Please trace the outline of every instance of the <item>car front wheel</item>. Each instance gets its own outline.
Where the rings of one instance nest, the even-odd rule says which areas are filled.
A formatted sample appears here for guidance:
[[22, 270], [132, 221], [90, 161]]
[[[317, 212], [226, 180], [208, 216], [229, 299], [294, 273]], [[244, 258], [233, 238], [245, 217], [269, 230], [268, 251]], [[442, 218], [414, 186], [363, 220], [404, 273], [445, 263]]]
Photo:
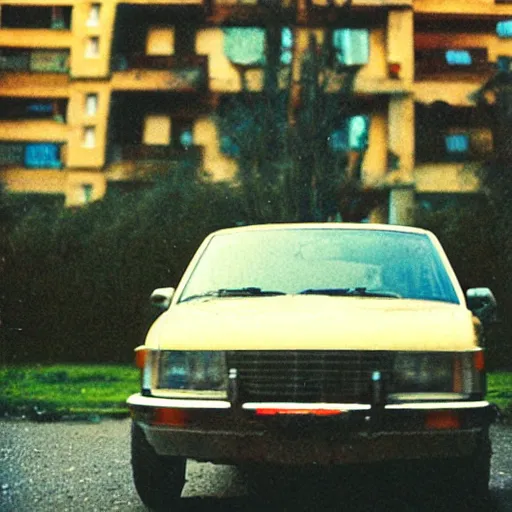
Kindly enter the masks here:
[[177, 504], [185, 483], [186, 459], [181, 457], [169, 457], [159, 456], [148, 442], [142, 429], [138, 424], [132, 422], [131, 441], [131, 459], [134, 483], [139, 496], [143, 503], [149, 508], [155, 510], [172, 510]]

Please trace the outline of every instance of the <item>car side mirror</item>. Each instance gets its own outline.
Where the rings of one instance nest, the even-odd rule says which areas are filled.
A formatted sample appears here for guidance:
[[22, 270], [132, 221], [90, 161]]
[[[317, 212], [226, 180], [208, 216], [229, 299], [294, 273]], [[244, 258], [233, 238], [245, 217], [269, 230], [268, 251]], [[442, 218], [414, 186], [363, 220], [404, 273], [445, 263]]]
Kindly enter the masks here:
[[171, 287], [167, 287], [165, 288], [157, 288], [151, 293], [150, 300], [151, 305], [160, 310], [163, 311], [167, 310], [170, 306], [171, 301], [175, 291], [175, 288]]
[[497, 303], [492, 291], [488, 288], [484, 287], [472, 288], [467, 290], [466, 295], [468, 308], [471, 310], [474, 315], [478, 317], [483, 324], [488, 324], [496, 321]]

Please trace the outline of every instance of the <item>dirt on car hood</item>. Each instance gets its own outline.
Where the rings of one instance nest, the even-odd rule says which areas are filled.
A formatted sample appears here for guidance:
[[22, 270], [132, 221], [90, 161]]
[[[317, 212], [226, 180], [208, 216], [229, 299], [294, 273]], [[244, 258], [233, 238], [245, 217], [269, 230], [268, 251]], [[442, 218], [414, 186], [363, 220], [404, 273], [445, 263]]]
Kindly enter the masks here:
[[148, 333], [146, 344], [149, 348], [184, 350], [262, 350], [304, 349], [425, 350], [436, 351], [473, 349], [477, 344], [474, 321], [471, 314], [464, 306], [432, 301], [363, 297], [344, 297], [289, 295], [285, 296], [243, 298], [219, 298], [195, 301], [174, 305], [157, 319]]

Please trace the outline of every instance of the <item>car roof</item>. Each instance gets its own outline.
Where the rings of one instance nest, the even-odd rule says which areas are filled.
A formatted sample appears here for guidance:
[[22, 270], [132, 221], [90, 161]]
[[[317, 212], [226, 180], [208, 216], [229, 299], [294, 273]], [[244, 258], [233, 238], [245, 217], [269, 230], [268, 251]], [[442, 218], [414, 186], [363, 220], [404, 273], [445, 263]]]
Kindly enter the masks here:
[[338, 230], [354, 230], [398, 232], [431, 235], [430, 231], [416, 227], [397, 225], [370, 223], [349, 223], [337, 222], [313, 223], [279, 223], [248, 225], [221, 229], [212, 233], [212, 235], [225, 234], [239, 232], [261, 231], [270, 230], [306, 230], [315, 229]]

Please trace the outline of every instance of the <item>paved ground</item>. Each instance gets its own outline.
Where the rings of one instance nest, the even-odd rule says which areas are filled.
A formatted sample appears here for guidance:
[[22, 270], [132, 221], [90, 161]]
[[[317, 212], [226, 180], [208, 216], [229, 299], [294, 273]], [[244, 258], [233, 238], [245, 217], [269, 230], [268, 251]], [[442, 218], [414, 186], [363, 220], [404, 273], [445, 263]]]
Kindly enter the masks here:
[[[105, 511], [140, 512], [144, 510], [132, 485], [129, 449], [129, 420], [106, 420], [99, 423], [34, 423], [23, 421], [0, 421], [0, 512], [44, 511], [60, 512], [69, 511]], [[327, 496], [323, 484], [311, 479], [293, 480], [280, 483], [273, 498], [261, 494], [255, 497], [249, 494], [246, 478], [232, 467], [193, 463], [188, 466], [188, 481], [185, 487], [181, 507], [184, 511], [317, 510], [417, 511], [446, 510], [461, 510], [459, 503], [446, 503], [435, 496], [422, 494], [422, 488], [408, 485], [407, 480], [396, 481], [380, 470], [363, 472], [357, 476], [347, 475], [334, 483], [344, 490], [333, 498]], [[486, 510], [512, 512], [512, 428], [500, 425], [493, 427], [494, 454], [491, 485], [492, 502], [484, 506]], [[465, 510], [477, 510], [470, 504]]]

